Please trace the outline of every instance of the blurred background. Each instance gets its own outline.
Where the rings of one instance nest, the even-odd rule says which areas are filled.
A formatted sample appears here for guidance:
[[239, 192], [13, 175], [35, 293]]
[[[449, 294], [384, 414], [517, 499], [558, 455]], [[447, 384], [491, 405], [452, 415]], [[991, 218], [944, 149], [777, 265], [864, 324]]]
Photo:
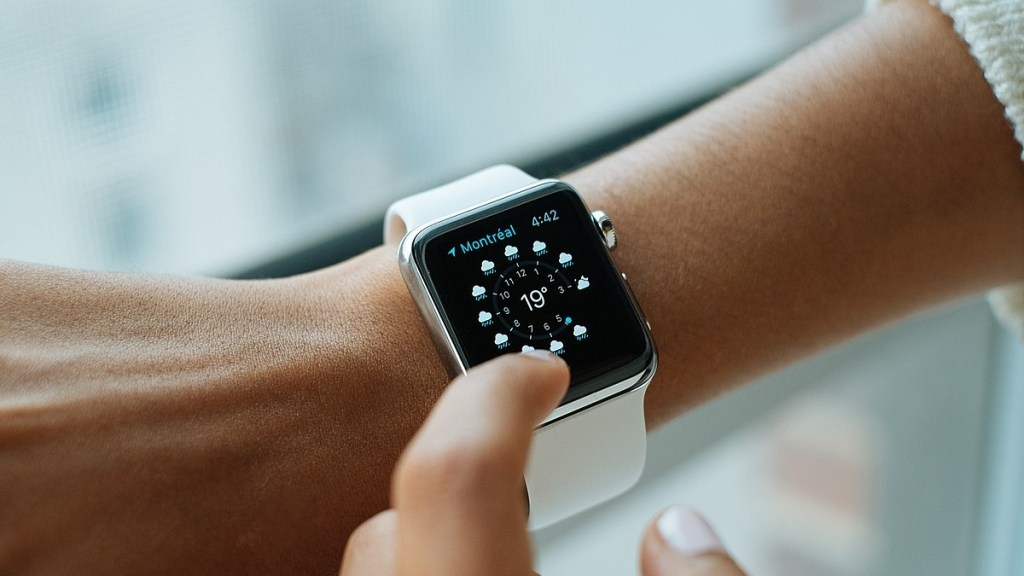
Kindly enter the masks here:
[[[733, 86], [859, 14], [861, 0], [682, 0], [485, 2], [466, 0], [176, 0], [0, 0], [0, 257], [84, 268], [243, 277], [289, 274], [339, 261], [379, 242], [380, 220], [390, 201], [500, 161], [519, 164], [538, 176], [556, 175], [633, 140]], [[943, 574], [1023, 573], [1024, 455], [1024, 359], [981, 302], [969, 301], [927, 314], [822, 355], [703, 407], [652, 435], [650, 462], [640, 486], [624, 498], [536, 535], [539, 568], [546, 575], [634, 573], [635, 542], [646, 519], [667, 503], [687, 502], [706, 512], [740, 560], [756, 575]]]
[[8, 257], [72, 266], [214, 275], [231, 274], [379, 218], [389, 201], [499, 161], [535, 163], [712, 94], [773, 62], [858, 11], [858, 1], [773, 0], [593, 2], [584, 0], [495, 2], [460, 0], [176, 0], [0, 0], [0, 171], [5, 201], [0, 216], [0, 250]]

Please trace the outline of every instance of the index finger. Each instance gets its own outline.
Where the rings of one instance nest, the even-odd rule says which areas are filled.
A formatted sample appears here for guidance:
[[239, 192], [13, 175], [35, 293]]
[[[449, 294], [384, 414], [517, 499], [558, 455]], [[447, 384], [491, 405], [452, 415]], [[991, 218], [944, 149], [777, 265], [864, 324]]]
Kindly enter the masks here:
[[393, 503], [399, 514], [399, 572], [453, 575], [503, 572], [523, 574], [531, 570], [523, 492], [523, 475], [534, 429], [562, 398], [570, 380], [567, 365], [553, 355], [516, 354], [504, 356], [480, 366], [453, 382], [398, 462], [393, 482]]

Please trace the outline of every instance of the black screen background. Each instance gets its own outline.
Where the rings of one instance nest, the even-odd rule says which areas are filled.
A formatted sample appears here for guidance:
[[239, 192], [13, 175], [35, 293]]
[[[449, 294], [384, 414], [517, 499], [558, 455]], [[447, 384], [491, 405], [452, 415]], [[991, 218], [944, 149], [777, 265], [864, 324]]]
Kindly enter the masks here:
[[[562, 183], [550, 183], [516, 200], [521, 203], [505, 210], [486, 209], [457, 226], [428, 228], [417, 237], [414, 248], [423, 259], [426, 285], [441, 304], [442, 315], [464, 364], [471, 367], [505, 353], [519, 353], [524, 343], [546, 350], [552, 338], [528, 340], [512, 333], [495, 316], [493, 325], [483, 328], [477, 318], [481, 310], [495, 312], [491, 294], [503, 271], [514, 262], [542, 261], [559, 268], [574, 285], [585, 275], [591, 284], [584, 290], [574, 290], [561, 302], [562, 314], [573, 317], [573, 324], [556, 337], [565, 344], [563, 357], [572, 369], [572, 382], [564, 404], [638, 372], [649, 362], [653, 347], [622, 285], [622, 281], [608, 262], [607, 252], [586, 208], [575, 192]], [[460, 245], [510, 227], [515, 227], [516, 236], [463, 254]], [[532, 218], [541, 218], [552, 209], [558, 213], [558, 220], [533, 227]], [[497, 331], [510, 336], [508, 349], [498, 349], [494, 341]], [[530, 250], [535, 240], [546, 242], [548, 250], [546, 255], [537, 256]], [[479, 268], [484, 258], [495, 263], [496, 273], [487, 277]], [[572, 335], [572, 325], [587, 326], [587, 339], [579, 341]], [[487, 297], [478, 303], [470, 293], [476, 284], [487, 289]], [[573, 255], [573, 266], [562, 268], [557, 259], [562, 251]], [[509, 260], [503, 252], [508, 244], [519, 247], [519, 260]], [[453, 246], [457, 250], [454, 257], [448, 253]]]

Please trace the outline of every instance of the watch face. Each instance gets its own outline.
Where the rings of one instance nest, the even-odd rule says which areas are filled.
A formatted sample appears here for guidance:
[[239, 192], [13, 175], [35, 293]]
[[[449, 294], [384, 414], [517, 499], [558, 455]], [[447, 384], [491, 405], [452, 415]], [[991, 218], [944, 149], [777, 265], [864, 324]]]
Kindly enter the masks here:
[[412, 247], [424, 280], [464, 366], [470, 367], [506, 353], [545, 349], [561, 356], [572, 368], [572, 382], [564, 404], [642, 372], [652, 361], [653, 347], [638, 311], [627, 294], [589, 213], [577, 194], [565, 183], [551, 181], [499, 203], [468, 214], [456, 221], [431, 226], [418, 234]]

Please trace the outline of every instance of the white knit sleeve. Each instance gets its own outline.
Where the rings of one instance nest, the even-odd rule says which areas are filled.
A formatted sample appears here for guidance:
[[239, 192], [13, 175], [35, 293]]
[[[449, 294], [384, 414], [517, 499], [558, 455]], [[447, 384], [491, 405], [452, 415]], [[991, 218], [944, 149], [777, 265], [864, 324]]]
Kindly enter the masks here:
[[[973, 56], [980, 66], [995, 95], [1004, 106], [1006, 115], [1018, 142], [1024, 147], [1024, 0], [931, 0], [931, 2], [951, 18], [958, 34], [966, 41]], [[989, 293], [989, 301], [996, 316], [1013, 332], [1024, 340], [1024, 284], [996, 289]], [[872, 11], [887, 0], [867, 0], [867, 10]]]

